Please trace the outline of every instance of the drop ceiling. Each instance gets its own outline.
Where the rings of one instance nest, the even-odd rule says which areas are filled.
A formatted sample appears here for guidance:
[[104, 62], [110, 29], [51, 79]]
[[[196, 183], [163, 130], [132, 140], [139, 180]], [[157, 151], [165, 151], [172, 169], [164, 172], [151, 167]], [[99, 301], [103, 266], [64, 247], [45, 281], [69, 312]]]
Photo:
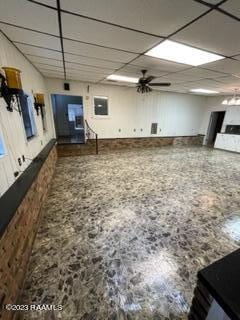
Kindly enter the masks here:
[[[240, 88], [240, 44], [238, 35], [240, 26], [240, 0], [234, 0], [130, 0], [39, 0], [1, 0], [0, 5], [0, 29], [39, 71], [46, 77], [50, 77], [69, 80], [77, 80], [96, 83], [113, 83], [106, 80], [108, 75], [115, 74], [133, 77], [141, 76], [140, 69], [147, 69], [150, 74], [156, 76], [155, 82], [170, 81], [172, 86], [163, 90], [186, 93], [195, 88], [202, 88], [217, 91], [221, 94], [232, 93], [235, 88]], [[150, 49], [166, 39], [175, 41], [224, 56], [225, 59], [195, 67], [184, 64], [176, 63], [143, 55]]]

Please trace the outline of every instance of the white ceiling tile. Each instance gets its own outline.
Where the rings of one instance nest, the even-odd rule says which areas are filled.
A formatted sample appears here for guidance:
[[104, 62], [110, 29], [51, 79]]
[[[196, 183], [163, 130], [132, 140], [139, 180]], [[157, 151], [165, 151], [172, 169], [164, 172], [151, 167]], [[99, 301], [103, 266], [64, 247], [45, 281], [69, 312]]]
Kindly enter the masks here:
[[181, 86], [176, 85], [172, 85], [169, 87], [154, 87], [154, 89], [152, 90], [163, 91], [175, 92], [180, 93], [186, 93], [188, 92], [188, 88]]
[[[117, 72], [119, 75], [121, 72], [125, 72], [131, 74], [136, 74], [141, 75], [141, 70], [145, 68], [140, 67], [142, 66], [128, 64], [128, 65], [125, 66], [118, 71]], [[167, 72], [163, 73], [161, 74], [167, 74], [165, 73]]]
[[38, 0], [38, 2], [51, 6], [56, 8], [57, 6], [57, 1], [55, 0]]
[[197, 67], [196, 67], [185, 70], [179, 73], [180, 74], [190, 75], [195, 76], [199, 78], [214, 78], [226, 76], [224, 73], [220, 72], [218, 72], [201, 68]]
[[63, 35], [64, 37], [101, 45], [113, 48], [121, 49], [137, 53], [147, 50], [159, 42], [162, 39], [139, 33], [133, 31], [125, 30], [115, 27], [89, 20], [74, 16], [69, 14], [63, 13], [62, 15]]
[[228, 92], [232, 94], [237, 90], [239, 93], [240, 89], [240, 85], [238, 84], [239, 85], [231, 84], [223, 84], [221, 88], [221, 92]]
[[83, 79], [90, 79], [96, 81], [98, 81], [104, 78], [101, 75], [97, 74], [80, 73], [73, 73], [68, 71], [67, 73], [67, 77], [75, 77], [75, 78], [80, 80]]
[[99, 73], [95, 72], [97, 73], [86, 71], [78, 70], [66, 69], [67, 74], [69, 75], [69, 74], [80, 77], [80, 78], [83, 77], [95, 78], [102, 79], [104, 78], [104, 73]]
[[62, 53], [57, 51], [50, 50], [36, 47], [22, 44], [16, 43], [15, 44], [20, 50], [21, 51], [25, 54], [40, 56], [47, 58], [49, 58], [61, 60], [62, 58]]
[[205, 65], [208, 69], [225, 73], [235, 75], [240, 75], [240, 61], [238, 61], [230, 59], [225, 59], [223, 60], [222, 60], [210, 63]]
[[59, 34], [58, 20], [57, 11], [49, 9], [43, 6], [35, 4], [29, 1], [23, 0], [9, 0], [5, 1], [0, 1], [0, 19], [1, 21], [33, 29], [44, 32], [50, 33], [55, 35]]
[[55, 66], [42, 65], [40, 64], [34, 63], [34, 64], [38, 70], [40, 70], [42, 72], [48, 72], [46, 71], [52, 72], [50, 71], [54, 72], [58, 72], [62, 73], [64, 72], [63, 68]]
[[219, 87], [221, 86], [221, 82], [220, 84], [219, 82], [212, 79], [203, 79], [193, 82], [189, 83], [189, 85], [198, 84], [203, 86], [214, 87]]
[[221, 92], [222, 90], [221, 91], [222, 84], [217, 82], [213, 80], [204, 79], [202, 80], [195, 81], [183, 83], [180, 85], [186, 86], [189, 90], [199, 88], [203, 89], [207, 89]]
[[232, 89], [228, 88], [228, 85], [221, 83], [216, 82], [216, 85], [213, 84], [215, 83], [209, 83], [201, 82], [197, 81], [199, 82], [194, 82], [183, 84], [187, 86], [188, 86], [188, 90], [190, 94], [190, 90], [193, 89], [200, 88], [207, 89], [215, 91], [218, 91], [220, 95], [226, 93], [232, 92]]
[[101, 83], [109, 85], [128, 87], [134, 87], [132, 88], [136, 87], [136, 85], [132, 83], [122, 82], [115, 81], [104, 79], [106, 80], [102, 80]]
[[110, 74], [114, 72], [114, 69], [108, 69], [101, 67], [88, 66], [74, 63], [66, 62], [66, 64], [65, 64], [67, 69], [75, 69], [76, 71], [80, 70], [81, 71], [94, 72], [104, 74]]
[[239, 35], [239, 22], [215, 10], [205, 16], [201, 18], [172, 37], [172, 39], [187, 44], [203, 49], [228, 56], [236, 54], [240, 52], [240, 41], [235, 41], [232, 39], [238, 39]]
[[190, 67], [183, 64], [180, 64], [160, 59], [147, 56], [140, 56], [140, 57], [133, 61], [131, 65], [135, 65], [140, 66], [141, 70], [143, 68], [148, 69], [162, 71], [166, 73], [172, 72], [176, 72], [182, 70], [187, 69]]
[[46, 63], [42, 63], [34, 62], [34, 65], [39, 69], [47, 69], [59, 71], [63, 71], [63, 66], [61, 65], [53, 65], [49, 63], [50, 64]]
[[51, 78], [64, 79], [64, 75], [63, 73], [49, 72], [45, 72], [43, 73], [42, 73], [44, 77], [49, 78]]
[[240, 85], [240, 77], [229, 76], [225, 76], [225, 77], [218, 78], [217, 81], [225, 84], [229, 84], [233, 86], [237, 86], [236, 87]]
[[[142, 66], [128, 64], [128, 65], [125, 66], [118, 71], [117, 72], [117, 73], [124, 72], [131, 74], [138, 74], [136, 75], [141, 76], [142, 74], [141, 70], [146, 68]], [[169, 72], [158, 70], [155, 69], [157, 68], [149, 68], [147, 69], [148, 73], [151, 73], [157, 76], [162, 76], [168, 73]]]
[[[131, 66], [127, 66], [123, 68], [116, 72], [113, 73], [119, 75], [134, 77], [138, 77], [136, 78], [142, 77], [142, 74], [140, 69], [138, 68], [140, 67]], [[151, 75], [154, 73], [154, 76], [159, 77], [164, 76], [162, 75], [166, 74], [165, 72], [157, 71], [152, 72], [152, 70], [148, 70], [148, 74]]]
[[69, 54], [65, 53], [65, 61], [70, 62], [74, 62], [92, 66], [102, 67], [106, 68], [115, 69], [119, 68], [124, 65], [121, 63], [102, 60], [95, 58], [78, 56], [78, 55]]
[[5, 25], [0, 23], [0, 27], [3, 32], [13, 41], [21, 42], [39, 46], [43, 47], [57, 50], [61, 51], [61, 46], [60, 39], [56, 37], [52, 36], [50, 36], [35, 32], [22, 29], [10, 26]]
[[37, 69], [42, 73], [51, 73], [60, 74], [64, 74], [63, 68], [61, 72], [61, 70], [56, 70], [53, 68], [54, 69], [50, 69], [46, 68], [48, 69], [42, 68], [38, 69], [40, 68]]
[[73, 80], [87, 82], [91, 82], [95, 83], [100, 81], [102, 79], [100, 78], [83, 77], [79, 77], [75, 75], [69, 74], [67, 74], [67, 80]]
[[208, 9], [207, 7], [191, 0], [148, 0], [144, 1], [134, 0], [119, 0], [121, 1], [105, 0], [98, 1], [94, 0], [65, 0], [61, 1], [62, 10], [63, 9], [98, 19], [135, 29], [154, 34], [166, 36], [175, 31], [201, 14]]
[[177, 73], [174, 73], [168, 74], [164, 76], [157, 80], [156, 82], [161, 81], [166, 82], [170, 82], [175, 84], [180, 83], [182, 83], [188, 81], [193, 81], [201, 79], [202, 78], [197, 76], [184, 74], [181, 72]]
[[220, 6], [220, 8], [224, 9], [224, 10], [233, 15], [238, 16], [236, 17], [240, 18], [240, 9], [239, 0], [228, 0], [228, 1]]
[[75, 75], [79, 77], [85, 76], [86, 78], [86, 76], [93, 77], [97, 77], [101, 79], [102, 79], [108, 76], [109, 74], [110, 73], [102, 72], [95, 72], [91, 71], [91, 72], [84, 70], [74, 70], [70, 68], [66, 68], [67, 75], [68, 74], [70, 74]]
[[59, 66], [62, 67], [63, 65], [63, 64], [62, 60], [57, 60], [41, 57], [27, 55], [27, 57], [28, 57], [30, 61], [37, 63], [41, 63], [55, 66]]
[[63, 41], [64, 45], [64, 51], [67, 53], [80, 54], [84, 56], [99, 58], [108, 60], [121, 62], [125, 63], [128, 62], [137, 56], [136, 54], [115, 50], [100, 47], [92, 45], [89, 45], [74, 41], [64, 39]]

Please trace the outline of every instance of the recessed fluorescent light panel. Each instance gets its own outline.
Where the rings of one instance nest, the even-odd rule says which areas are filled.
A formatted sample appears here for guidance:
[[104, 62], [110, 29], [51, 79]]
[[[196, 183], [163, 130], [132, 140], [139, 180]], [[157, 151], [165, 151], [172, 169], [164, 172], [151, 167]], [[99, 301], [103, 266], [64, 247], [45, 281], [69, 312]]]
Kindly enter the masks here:
[[113, 75], [110, 75], [106, 78], [109, 80], [124, 82], [137, 83], [139, 79], [138, 78], [125, 76], [120, 75], [116, 75], [112, 74]]
[[205, 89], [202, 89], [201, 88], [197, 89], [194, 89], [190, 90], [191, 92], [200, 93], [212, 94], [216, 94], [220, 92], [212, 90]]
[[148, 51], [145, 55], [154, 57], [167, 60], [185, 64], [193, 66], [197, 66], [211, 62], [223, 59], [225, 57], [215, 54], [199, 49], [198, 49], [185, 45], [170, 40], [166, 40], [161, 43], [152, 49]]

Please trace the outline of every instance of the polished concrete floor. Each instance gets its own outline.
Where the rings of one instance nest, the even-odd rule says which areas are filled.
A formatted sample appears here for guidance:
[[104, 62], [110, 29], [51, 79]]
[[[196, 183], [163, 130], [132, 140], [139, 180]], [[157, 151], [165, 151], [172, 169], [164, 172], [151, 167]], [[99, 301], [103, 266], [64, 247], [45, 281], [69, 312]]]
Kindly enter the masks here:
[[198, 270], [238, 248], [240, 241], [240, 160], [237, 154], [197, 147], [162, 147], [164, 148], [144, 149], [94, 156], [73, 157], [59, 159], [51, 190], [44, 210], [44, 214], [35, 243], [22, 299], [23, 303], [63, 305], [62, 311], [23, 314], [25, 319], [58, 319], [85, 320], [132, 319], [136, 320], [153, 319], [186, 319], [196, 281], [196, 275]]

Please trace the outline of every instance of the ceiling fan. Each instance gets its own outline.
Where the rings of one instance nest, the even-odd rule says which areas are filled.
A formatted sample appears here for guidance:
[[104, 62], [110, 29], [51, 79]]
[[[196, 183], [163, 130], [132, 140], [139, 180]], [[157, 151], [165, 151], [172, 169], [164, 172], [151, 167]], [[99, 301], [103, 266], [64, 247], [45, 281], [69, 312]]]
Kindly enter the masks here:
[[172, 84], [167, 82], [152, 83], [150, 82], [156, 78], [156, 77], [149, 75], [151, 76], [146, 76], [147, 70], [141, 70], [142, 74], [142, 76], [139, 80], [136, 87], [137, 87], [137, 92], [141, 93], [145, 93], [153, 91], [152, 90], [151, 86], [169, 86]]

